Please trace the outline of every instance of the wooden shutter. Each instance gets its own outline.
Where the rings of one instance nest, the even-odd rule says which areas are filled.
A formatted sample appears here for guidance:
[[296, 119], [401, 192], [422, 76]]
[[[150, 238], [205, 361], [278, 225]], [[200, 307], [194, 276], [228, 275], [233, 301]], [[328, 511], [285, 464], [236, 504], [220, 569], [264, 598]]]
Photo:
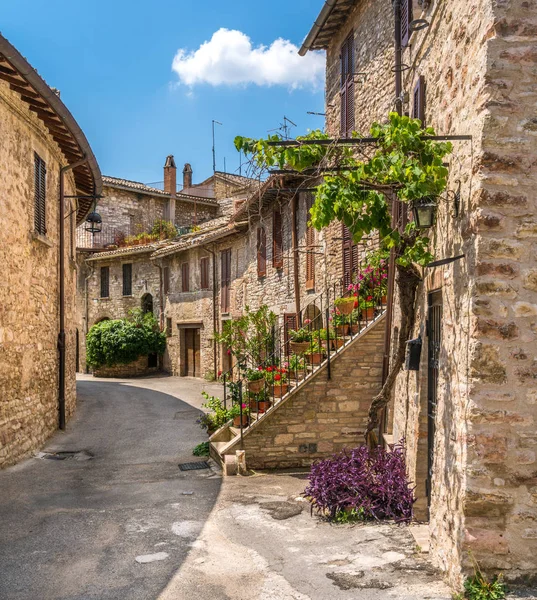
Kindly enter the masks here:
[[413, 93], [413, 109], [412, 114], [413, 118], [421, 119], [420, 120], [423, 126], [425, 123], [425, 80], [424, 76], [419, 76]]
[[280, 210], [275, 210], [273, 214], [273, 252], [272, 261], [273, 267], [277, 269], [283, 267], [283, 232], [282, 215]]
[[41, 159], [37, 153], [34, 153], [34, 227], [37, 234], [46, 235], [46, 163]]
[[353, 277], [358, 268], [358, 246], [353, 241], [352, 235], [348, 228], [345, 224], [342, 224], [342, 235], [343, 245], [342, 252], [343, 274], [344, 286], [346, 287], [353, 282]]
[[355, 128], [354, 72], [354, 33], [351, 33], [344, 42], [341, 47], [341, 85], [340, 96], [341, 104], [340, 127], [340, 132], [343, 137], [348, 137]]
[[101, 298], [109, 298], [109, 267], [107, 266], [105, 267], [101, 267], [100, 274], [100, 294]]
[[[313, 227], [307, 225], [306, 230], [306, 290], [311, 290], [315, 289], [315, 231]], [[308, 193], [306, 197], [306, 216], [308, 222], [311, 215], [309, 214], [314, 202], [313, 194]]]
[[410, 24], [413, 19], [413, 0], [401, 0], [401, 45], [406, 48], [411, 34], [410, 29]]
[[258, 277], [262, 277], [266, 275], [266, 233], [264, 227], [258, 227], [257, 232], [257, 273]]
[[289, 332], [298, 328], [297, 324], [298, 322], [296, 313], [284, 313], [284, 352], [287, 357], [291, 354], [289, 342], [290, 340]]
[[230, 309], [230, 294], [231, 272], [231, 249], [228, 249], [221, 252], [221, 309], [223, 313], [228, 313]]
[[205, 290], [209, 289], [209, 257], [205, 257], [201, 259], [200, 263], [201, 283], [201, 290]]
[[128, 296], [132, 295], [132, 263], [122, 264], [123, 276], [123, 296]]
[[190, 280], [189, 271], [189, 264], [190, 263], [186, 262], [181, 264], [181, 278], [182, 292], [188, 292], [190, 291], [189, 284], [190, 283], [189, 278]]
[[168, 294], [170, 290], [170, 271], [168, 266], [163, 267], [163, 291], [164, 295]]

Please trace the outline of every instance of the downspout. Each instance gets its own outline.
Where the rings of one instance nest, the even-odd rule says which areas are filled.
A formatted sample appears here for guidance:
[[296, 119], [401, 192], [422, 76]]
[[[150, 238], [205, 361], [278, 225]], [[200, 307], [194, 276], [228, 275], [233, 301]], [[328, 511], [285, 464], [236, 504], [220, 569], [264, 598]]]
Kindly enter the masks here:
[[[388, 274], [387, 306], [386, 311], [384, 343], [383, 363], [382, 374], [382, 384], [384, 384], [388, 375], [389, 369], [391, 346], [391, 336], [393, 316], [393, 311], [395, 284], [395, 249], [390, 250]], [[402, 115], [403, 100], [402, 97], [402, 72], [401, 68], [402, 62], [401, 31], [401, 0], [393, 0], [394, 16], [394, 32], [395, 54], [394, 68], [395, 80], [395, 103], [397, 114]], [[393, 230], [397, 226], [399, 218], [399, 203], [395, 194], [392, 198], [392, 211], [391, 226]], [[386, 423], [387, 411], [384, 409], [381, 421], [378, 441], [382, 443], [382, 434], [386, 431], [387, 421]]]
[[212, 283], [213, 321], [213, 368], [215, 379], [217, 379], [218, 370], [217, 363], [217, 341], [214, 335], [218, 330], [217, 301], [217, 289], [216, 282], [217, 278], [216, 269], [216, 251], [208, 248], [204, 249], [212, 255]]
[[74, 163], [60, 168], [59, 179], [59, 199], [60, 203], [59, 218], [59, 329], [58, 340], [59, 362], [59, 428], [64, 431], [66, 422], [65, 407], [65, 374], [66, 348], [65, 315], [65, 238], [64, 224], [65, 216], [65, 201], [64, 176], [67, 171], [72, 170], [88, 161], [88, 159], [85, 155], [84, 158]]
[[[89, 330], [89, 289], [88, 280], [92, 277], [94, 273], [94, 269], [93, 265], [89, 266], [90, 270], [89, 274], [85, 278], [85, 330], [84, 332], [86, 340]], [[86, 361], [85, 370], [86, 374], [89, 373], [87, 362]]]
[[292, 199], [292, 240], [293, 262], [294, 291], [295, 293], [295, 310], [297, 318], [297, 327], [302, 327], [301, 318], [300, 288], [299, 286], [299, 254], [297, 228], [297, 212], [299, 195], [295, 194]]
[[160, 330], [163, 331], [164, 329], [164, 305], [163, 282], [163, 268], [161, 263], [155, 264], [159, 270], [159, 318]]

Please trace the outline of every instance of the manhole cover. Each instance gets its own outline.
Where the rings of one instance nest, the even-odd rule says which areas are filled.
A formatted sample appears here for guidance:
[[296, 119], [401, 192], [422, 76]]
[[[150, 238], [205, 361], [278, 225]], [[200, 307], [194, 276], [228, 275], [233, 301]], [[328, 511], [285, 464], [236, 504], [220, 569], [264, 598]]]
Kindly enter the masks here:
[[70, 451], [48, 452], [41, 452], [37, 454], [37, 458], [48, 460], [58, 460], [56, 461], [71, 460], [84, 461], [92, 459], [93, 455], [87, 451], [84, 450], [80, 451]]
[[210, 469], [209, 464], [205, 461], [198, 461], [200, 462], [183, 463], [179, 464], [179, 467], [181, 471], [195, 470], [204, 469]]

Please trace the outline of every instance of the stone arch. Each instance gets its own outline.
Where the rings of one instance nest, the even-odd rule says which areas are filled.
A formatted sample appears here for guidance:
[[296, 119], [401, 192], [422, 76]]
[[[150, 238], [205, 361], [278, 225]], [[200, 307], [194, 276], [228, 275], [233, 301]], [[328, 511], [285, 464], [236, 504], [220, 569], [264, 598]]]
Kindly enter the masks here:
[[323, 316], [319, 308], [313, 302], [304, 308], [303, 315], [303, 323], [307, 320], [311, 320], [310, 326], [313, 330], [323, 328]]
[[146, 293], [142, 296], [141, 301], [141, 308], [143, 313], [153, 313], [154, 308], [153, 307], [153, 297], [150, 293]]
[[106, 316], [103, 316], [96, 320], [94, 324], [96, 324], [100, 323], [104, 321], [110, 320], [110, 318]]

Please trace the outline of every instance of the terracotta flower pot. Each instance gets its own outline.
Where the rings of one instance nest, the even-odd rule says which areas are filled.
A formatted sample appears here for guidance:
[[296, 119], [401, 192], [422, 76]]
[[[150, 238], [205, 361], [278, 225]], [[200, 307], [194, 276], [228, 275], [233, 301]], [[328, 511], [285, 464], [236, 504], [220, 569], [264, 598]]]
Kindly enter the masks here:
[[272, 404], [272, 402], [268, 400], [263, 400], [265, 401], [260, 401], [258, 404], [257, 412], [260, 414], [264, 414]]
[[360, 324], [358, 323], [354, 323], [356, 324], [351, 325], [350, 330], [351, 328], [351, 334], [354, 335], [358, 334], [360, 331]]
[[311, 353], [305, 355], [306, 359], [310, 365], [318, 365], [322, 363], [324, 357], [324, 353]]
[[341, 314], [346, 315], [350, 315], [354, 309], [355, 299], [354, 297], [351, 297], [342, 302], [337, 305], [337, 308]]
[[373, 307], [368, 307], [370, 308], [361, 309], [361, 319], [364, 320], [371, 320], [374, 318], [375, 308]]
[[[241, 417], [240, 415], [233, 417], [233, 426], [237, 428], [241, 428]], [[248, 426], [248, 414], [243, 414], [242, 417], [242, 427], [244, 427]]]
[[252, 381], [248, 381], [248, 388], [250, 392], [254, 393], [258, 393], [263, 389], [264, 385], [264, 379], [259, 379]]
[[336, 330], [337, 336], [342, 337], [347, 336], [349, 332], [349, 327], [348, 323], [343, 325], [338, 325], [336, 326]]
[[277, 385], [273, 385], [272, 392], [275, 398], [280, 398], [287, 394], [289, 388], [289, 384], [287, 383], [282, 383], [284, 384]]
[[305, 369], [301, 369], [298, 371], [289, 371], [288, 376], [291, 381], [300, 381], [305, 378], [306, 371]]
[[297, 342], [291, 341], [290, 343], [290, 347], [291, 351], [295, 354], [304, 354], [308, 350], [310, 346], [310, 342], [306, 341], [307, 342]]
[[386, 305], [387, 303], [387, 296], [385, 295], [384, 294], [381, 298], [381, 303], [382, 305]]
[[345, 343], [346, 340], [339, 338], [332, 340], [332, 348], [337, 349], [341, 348]]

